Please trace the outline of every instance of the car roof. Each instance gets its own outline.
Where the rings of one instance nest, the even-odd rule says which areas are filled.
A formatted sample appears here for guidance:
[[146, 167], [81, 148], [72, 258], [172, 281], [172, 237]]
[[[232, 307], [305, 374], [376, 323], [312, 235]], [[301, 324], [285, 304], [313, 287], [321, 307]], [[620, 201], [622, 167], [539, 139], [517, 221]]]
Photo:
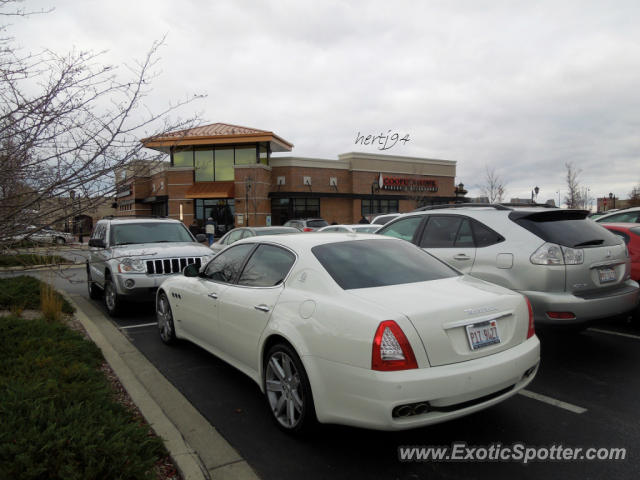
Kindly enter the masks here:
[[108, 217], [108, 216], [101, 219], [101, 221], [109, 221], [115, 223], [156, 223], [160, 222], [165, 223], [183, 223], [179, 220], [165, 217], [151, 218], [153, 217], [133, 217], [135, 216], [127, 217]]
[[252, 237], [240, 240], [234, 243], [233, 246], [245, 243], [268, 243], [279, 244], [283, 246], [291, 248], [293, 250], [310, 249], [318, 245], [347, 241], [355, 241], [368, 239], [379, 240], [393, 240], [404, 241], [396, 238], [372, 234], [361, 234], [333, 232], [328, 232], [321, 235], [317, 234], [299, 234], [295, 233], [270, 236]]

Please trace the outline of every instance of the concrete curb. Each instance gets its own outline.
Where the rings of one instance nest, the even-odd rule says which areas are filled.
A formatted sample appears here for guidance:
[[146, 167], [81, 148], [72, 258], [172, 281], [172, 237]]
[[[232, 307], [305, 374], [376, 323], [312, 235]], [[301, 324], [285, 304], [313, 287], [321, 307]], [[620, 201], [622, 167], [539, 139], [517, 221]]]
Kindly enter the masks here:
[[258, 480], [259, 478], [247, 463], [190, 403], [144, 356], [108, 318], [84, 297], [63, 292], [63, 296], [76, 308], [76, 318], [85, 328], [89, 336], [101, 350], [105, 358], [140, 411], [157, 435], [162, 438], [171, 457], [185, 480], [219, 479], [224, 480]]

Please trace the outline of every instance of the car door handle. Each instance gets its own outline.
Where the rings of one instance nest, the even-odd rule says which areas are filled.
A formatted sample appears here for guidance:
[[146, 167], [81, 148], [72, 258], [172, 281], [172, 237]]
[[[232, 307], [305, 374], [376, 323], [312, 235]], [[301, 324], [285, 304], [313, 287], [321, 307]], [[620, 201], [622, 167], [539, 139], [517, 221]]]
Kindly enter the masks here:
[[465, 254], [458, 254], [453, 256], [453, 259], [458, 260], [469, 260], [472, 258]]
[[263, 304], [259, 305], [255, 305], [254, 307], [257, 311], [258, 310], [265, 312], [269, 312], [270, 310], [271, 309], [267, 306]]
[[209, 297], [213, 299], [218, 299], [218, 294], [214, 292], [212, 292], [208, 294], [208, 298]]

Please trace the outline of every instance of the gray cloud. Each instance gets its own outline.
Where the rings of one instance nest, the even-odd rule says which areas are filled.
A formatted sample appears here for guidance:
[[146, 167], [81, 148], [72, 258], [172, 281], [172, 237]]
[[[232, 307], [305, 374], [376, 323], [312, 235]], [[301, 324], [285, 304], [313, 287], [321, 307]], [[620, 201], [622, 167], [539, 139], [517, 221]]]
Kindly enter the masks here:
[[[557, 198], [556, 191], [564, 189], [565, 161], [574, 161], [582, 170], [580, 181], [598, 196], [612, 191], [624, 197], [640, 179], [639, 138], [640, 33], [637, 28], [640, 4], [633, 2], [544, 1], [540, 2], [483, 1], [449, 2], [246, 1], [110, 2], [58, 0], [55, 13], [18, 22], [12, 32], [30, 50], [45, 46], [64, 52], [74, 45], [82, 49], [109, 50], [107, 58], [118, 64], [142, 56], [152, 42], [167, 33], [167, 46], [162, 52], [162, 76], [155, 82], [151, 106], [195, 92], [208, 92], [208, 98], [196, 107], [209, 122], [220, 121], [270, 129], [296, 144], [294, 154], [335, 158], [339, 153], [367, 148], [353, 145], [357, 132], [378, 133], [389, 131], [410, 134], [412, 141], [387, 153], [458, 160], [458, 180], [471, 187], [471, 194], [478, 194], [486, 164], [494, 168], [506, 179], [509, 196], [527, 196], [535, 184], [541, 187], [540, 199]], [[47, 6], [52, 3], [34, 0], [29, 4]]]

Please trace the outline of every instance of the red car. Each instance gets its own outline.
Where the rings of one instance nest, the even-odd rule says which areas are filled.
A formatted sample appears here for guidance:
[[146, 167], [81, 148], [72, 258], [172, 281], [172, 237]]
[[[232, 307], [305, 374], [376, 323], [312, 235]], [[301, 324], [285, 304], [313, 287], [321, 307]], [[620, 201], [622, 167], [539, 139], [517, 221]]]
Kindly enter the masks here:
[[631, 278], [636, 281], [640, 281], [640, 223], [602, 223], [600, 224], [613, 233], [622, 237], [627, 245], [631, 262]]

